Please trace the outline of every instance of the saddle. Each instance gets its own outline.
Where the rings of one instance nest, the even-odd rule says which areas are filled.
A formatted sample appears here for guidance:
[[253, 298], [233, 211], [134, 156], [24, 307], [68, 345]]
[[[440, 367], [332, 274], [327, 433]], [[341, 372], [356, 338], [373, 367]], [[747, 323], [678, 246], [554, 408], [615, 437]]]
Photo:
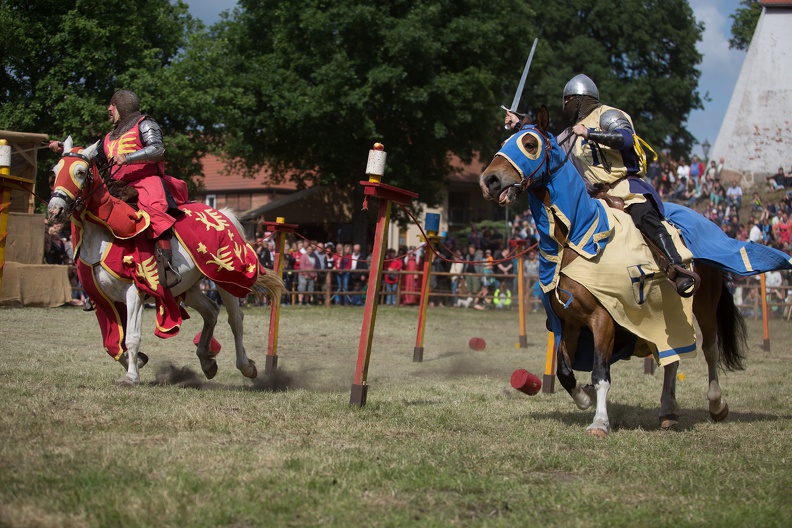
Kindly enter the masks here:
[[[666, 255], [646, 234], [639, 230], [644, 241], [650, 249], [655, 257], [659, 266], [665, 270], [667, 279], [676, 289], [676, 279], [680, 276], [688, 277], [694, 281], [694, 287], [690, 290], [679, 294], [685, 297], [691, 297], [698, 289], [701, 282], [700, 277], [693, 271], [672, 263]], [[624, 199], [607, 194], [607, 189], [600, 189], [594, 198], [603, 200], [609, 207], [623, 211], [625, 206]]]
[[138, 191], [134, 188], [130, 186], [125, 182], [120, 180], [115, 180], [109, 179], [106, 184], [109, 194], [134, 207], [137, 207], [138, 195]]

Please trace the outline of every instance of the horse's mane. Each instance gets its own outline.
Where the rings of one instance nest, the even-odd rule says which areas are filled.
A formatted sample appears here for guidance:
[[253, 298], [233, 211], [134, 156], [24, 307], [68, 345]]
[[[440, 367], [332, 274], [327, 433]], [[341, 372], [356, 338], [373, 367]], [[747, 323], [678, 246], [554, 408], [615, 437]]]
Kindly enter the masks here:
[[228, 218], [230, 222], [234, 225], [239, 233], [245, 238], [245, 242], [251, 242], [245, 235], [245, 230], [232, 209], [228, 207], [225, 207], [218, 211], [223, 215]]

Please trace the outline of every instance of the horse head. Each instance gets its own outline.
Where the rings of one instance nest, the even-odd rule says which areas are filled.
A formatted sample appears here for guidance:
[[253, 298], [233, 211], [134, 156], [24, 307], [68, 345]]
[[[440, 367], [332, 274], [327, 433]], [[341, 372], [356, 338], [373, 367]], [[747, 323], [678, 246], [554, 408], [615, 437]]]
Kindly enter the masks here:
[[484, 198], [497, 201], [503, 207], [512, 204], [523, 191], [544, 181], [551, 173], [550, 165], [553, 149], [560, 149], [554, 139], [547, 131], [549, 120], [549, 114], [545, 106], [538, 113], [536, 124], [524, 124], [522, 129], [504, 142], [492, 161], [480, 176], [480, 184]]
[[92, 180], [95, 172], [95, 165], [91, 162], [97, 153], [98, 142], [87, 148], [74, 147], [70, 135], [64, 143], [63, 155], [60, 161], [53, 168], [55, 179], [53, 193], [48, 205], [48, 220], [53, 223], [60, 223], [66, 220], [74, 211], [79, 202], [82, 194], [86, 188], [86, 184]]

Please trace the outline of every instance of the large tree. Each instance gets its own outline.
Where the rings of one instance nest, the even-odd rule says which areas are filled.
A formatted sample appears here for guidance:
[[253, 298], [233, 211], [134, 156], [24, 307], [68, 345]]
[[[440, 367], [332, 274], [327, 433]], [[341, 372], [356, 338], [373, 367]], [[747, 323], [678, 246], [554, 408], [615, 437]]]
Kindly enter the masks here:
[[[184, 178], [198, 171], [196, 161], [208, 148], [203, 128], [211, 121], [213, 106], [207, 99], [215, 93], [189, 80], [184, 50], [190, 48], [194, 58], [209, 54], [208, 34], [187, 14], [187, 6], [180, 0], [149, 0], [138, 2], [115, 0], [78, 0], [71, 2], [56, 0], [2, 0], [0, 11], [0, 53], [5, 65], [0, 74], [0, 129], [47, 133], [53, 138], [62, 138], [70, 133], [78, 143], [86, 144], [99, 138], [110, 129], [106, 109], [110, 98], [117, 89], [131, 89], [139, 94], [143, 111], [152, 115], [163, 127], [167, 151], [169, 173]], [[208, 76], [209, 72], [198, 70], [197, 77]]]
[[245, 106], [223, 121], [228, 129], [226, 153], [252, 170], [269, 163], [276, 178], [289, 175], [302, 182], [318, 177], [325, 183], [350, 185], [361, 179], [367, 150], [376, 140], [384, 143], [389, 155], [387, 181], [419, 192], [423, 200], [433, 203], [449, 170], [449, 152], [467, 161], [476, 153], [488, 158], [503, 138], [501, 105], [510, 103], [534, 37], [540, 40], [520, 109], [534, 111], [544, 102], [550, 106], [556, 129], [564, 128], [560, 118], [561, 91], [566, 81], [576, 73], [587, 72], [599, 85], [603, 102], [623, 108], [634, 117], [639, 133], [657, 147], [686, 153], [693, 139], [683, 125], [691, 110], [702, 107], [697, 88], [700, 56], [695, 47], [703, 31], [685, 0], [565, 0], [548, 5], [538, 0], [404, 0], [374, 4], [361, 0], [305, 0], [298, 11], [277, 0], [241, 0], [232, 18], [216, 30], [229, 50], [222, 56], [229, 78], [246, 93]]
[[556, 69], [540, 87], [545, 99], [555, 103], [551, 109], [554, 122], [565, 126], [560, 117], [561, 89], [569, 78], [578, 73], [585, 73], [597, 82], [602, 102], [622, 109], [631, 115], [638, 134], [658, 149], [668, 150], [674, 157], [688, 153], [695, 140], [684, 125], [692, 110], [702, 108], [702, 100], [698, 90], [701, 56], [695, 47], [705, 28], [697, 22], [687, 0], [568, 0], [555, 3], [552, 9], [545, 10], [542, 20], [541, 33], [552, 48], [551, 59], [545, 70]]
[[225, 121], [229, 132], [226, 153], [253, 169], [265, 163], [273, 167], [275, 178], [291, 174], [301, 182], [318, 178], [324, 183], [349, 185], [362, 179], [368, 150], [376, 140], [384, 143], [389, 157], [387, 182], [418, 191], [425, 200], [433, 202], [450, 168], [447, 152], [469, 161], [473, 153], [498, 143], [497, 107], [506, 100], [503, 87], [513, 90], [527, 53], [523, 35], [531, 32], [530, 23], [516, 24], [512, 20], [534, 20], [537, 14], [524, 2], [496, 0], [487, 3], [467, 0], [417, 0], [372, 3], [359, 0], [305, 0], [297, 10], [275, 0], [243, 0], [222, 35], [230, 45], [226, 63], [230, 77], [251, 96], [244, 111]]

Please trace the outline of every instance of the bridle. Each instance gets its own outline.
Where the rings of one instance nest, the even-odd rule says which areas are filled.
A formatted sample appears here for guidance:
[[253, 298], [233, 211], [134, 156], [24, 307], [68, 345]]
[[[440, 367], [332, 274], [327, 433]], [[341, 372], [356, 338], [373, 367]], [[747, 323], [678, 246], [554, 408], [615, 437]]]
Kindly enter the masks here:
[[[541, 129], [533, 126], [530, 130], [537, 132], [541, 136], [543, 143], [542, 158], [535, 168], [530, 174], [526, 175], [521, 172], [522, 176], [521, 181], [507, 186], [506, 189], [515, 188], [517, 191], [516, 196], [518, 196], [528, 188], [538, 182], [542, 184], [554, 174], [560, 167], [550, 168], [550, 160], [552, 149], [552, 145], [546, 133]], [[537, 179], [537, 174], [544, 168], [544, 172], [540, 173]], [[501, 154], [499, 152], [496, 156]]]
[[71, 196], [60, 190], [55, 190], [52, 194], [52, 198], [59, 198], [66, 203], [65, 213], [67, 217], [72, 215], [74, 211], [79, 210], [91, 195], [98, 190], [98, 187], [94, 188], [94, 171], [99, 171], [91, 159], [79, 152], [71, 151], [63, 154], [62, 158], [71, 157], [78, 158], [87, 164], [87, 172], [85, 181], [76, 198], [72, 200]]

